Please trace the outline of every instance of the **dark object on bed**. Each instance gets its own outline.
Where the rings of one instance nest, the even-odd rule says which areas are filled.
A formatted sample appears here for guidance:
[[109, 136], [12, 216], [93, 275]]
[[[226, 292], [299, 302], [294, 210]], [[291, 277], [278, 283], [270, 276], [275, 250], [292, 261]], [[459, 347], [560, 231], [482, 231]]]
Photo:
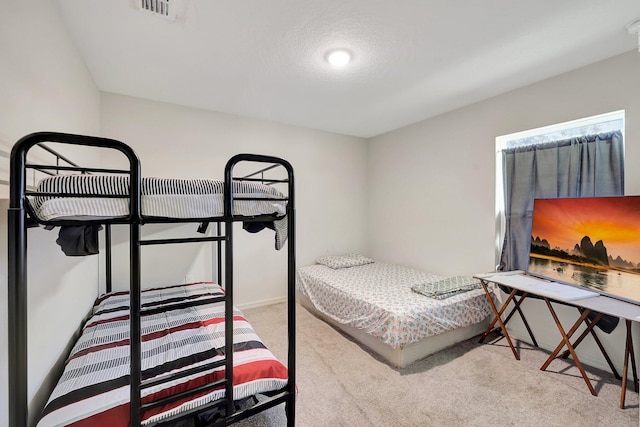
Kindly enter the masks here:
[[[103, 138], [57, 133], [44, 132], [27, 135], [15, 144], [11, 154], [10, 170], [11, 178], [8, 222], [9, 400], [9, 426], [27, 425], [27, 227], [35, 222], [45, 226], [105, 226], [105, 247], [107, 292], [111, 292], [111, 224], [126, 224], [130, 230], [130, 291], [125, 297], [124, 311], [119, 318], [127, 318], [122, 334], [127, 336], [127, 362], [120, 368], [126, 370], [126, 375], [118, 374], [115, 381], [123, 386], [128, 400], [121, 422], [133, 426], [162, 423], [200, 423], [203, 419], [226, 425], [247, 418], [266, 409], [285, 403], [288, 425], [293, 427], [295, 420], [295, 279], [294, 193], [293, 170], [289, 163], [276, 157], [245, 154], [235, 155], [227, 164], [222, 185], [223, 210], [208, 214], [158, 217], [144, 215], [141, 199], [143, 195], [140, 162], [131, 148], [119, 141]], [[236, 376], [249, 368], [239, 365], [243, 356], [234, 356], [234, 322], [242, 321], [233, 306], [233, 223], [239, 221], [275, 221], [281, 221], [281, 231], [287, 232], [288, 276], [288, 350], [287, 367], [274, 388], [250, 390], [268, 397], [246, 408], [240, 408], [239, 402], [255, 401], [240, 393], [236, 401]], [[189, 296], [181, 301], [171, 297], [159, 307], [155, 301], [147, 304], [141, 290], [140, 246], [188, 242], [218, 242], [218, 283], [224, 285], [225, 292], [206, 291], [204, 296]], [[142, 326], [155, 316], [165, 317], [168, 312], [175, 314], [186, 308], [190, 310], [195, 307], [220, 312], [211, 323], [219, 322], [223, 331], [223, 341], [197, 355], [211, 354], [215, 359], [194, 367], [172, 370], [169, 374], [157, 377], [147, 364], [143, 367]], [[80, 167], [58, 156], [72, 166], [27, 164], [27, 153], [33, 148], [46, 142], [107, 148], [119, 151], [127, 158], [129, 167], [125, 170]], [[30, 190], [26, 184], [26, 171], [30, 169], [47, 173], [51, 171], [62, 172], [110, 174], [127, 177], [126, 194], [87, 192]], [[33, 205], [38, 203], [37, 198], [47, 201], [55, 198], [105, 201], [109, 207], [113, 200], [125, 201], [126, 213], [91, 216], [84, 213], [45, 219], [37, 215]], [[216, 236], [145, 240], [140, 236], [143, 223], [187, 223], [218, 223]], [[233, 171], [238, 162], [271, 163], [284, 169], [287, 179], [277, 180], [235, 177]], [[284, 198], [237, 193], [236, 188], [244, 182], [252, 188], [258, 182], [285, 184], [288, 192]], [[207, 380], [197, 386], [180, 392], [150, 399], [150, 392], [170, 381], [192, 384], [191, 378], [207, 373], [216, 377], [214, 381]], [[263, 203], [265, 201], [285, 204], [286, 214], [239, 213], [236, 209], [243, 204]], [[67, 401], [52, 398], [44, 415], [51, 414], [57, 405], [66, 408]], [[90, 349], [83, 349], [70, 355], [72, 359], [80, 359]], [[114, 307], [104, 310], [95, 310], [94, 315], [110, 316]], [[179, 404], [195, 394], [196, 403], [190, 406]], [[252, 340], [242, 348], [262, 348], [258, 341]], [[203, 395], [214, 396], [206, 402], [200, 401]], [[285, 244], [277, 235], [276, 246]], [[175, 410], [175, 404], [188, 407]], [[167, 414], [164, 408], [173, 408]], [[84, 328], [93, 327], [89, 322]]]
[[81, 256], [99, 254], [99, 248], [98, 237], [99, 231], [103, 228], [99, 225], [91, 224], [92, 225], [70, 226], [64, 226], [60, 227], [58, 238], [56, 242], [67, 256]]
[[273, 230], [275, 230], [275, 225], [274, 227], [273, 222], [261, 222], [255, 221], [257, 222], [245, 222], [243, 225], [243, 229], [248, 232], [251, 233], [257, 233], [265, 229], [266, 228]]

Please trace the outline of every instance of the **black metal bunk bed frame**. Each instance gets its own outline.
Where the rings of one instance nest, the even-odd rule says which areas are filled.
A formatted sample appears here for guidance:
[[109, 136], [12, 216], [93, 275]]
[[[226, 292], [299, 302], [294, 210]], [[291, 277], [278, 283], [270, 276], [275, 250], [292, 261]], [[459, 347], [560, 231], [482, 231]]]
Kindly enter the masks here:
[[[224, 179], [224, 215], [220, 217], [189, 219], [144, 218], [141, 214], [141, 168], [139, 159], [130, 147], [119, 141], [105, 138], [50, 132], [41, 132], [28, 135], [19, 140], [12, 149], [10, 163], [10, 205], [8, 213], [8, 279], [9, 423], [11, 427], [26, 426], [28, 418], [27, 333], [27, 229], [32, 221], [51, 226], [74, 225], [77, 221], [65, 220], [39, 221], [31, 209], [27, 196], [46, 196], [51, 194], [27, 190], [26, 170], [128, 174], [130, 181], [129, 195], [116, 197], [129, 198], [130, 211], [126, 218], [99, 219], [80, 222], [84, 224], [95, 223], [105, 225], [106, 291], [111, 292], [111, 224], [129, 224], [130, 231], [130, 426], [139, 426], [143, 411], [181, 397], [173, 396], [145, 404], [141, 402], [141, 389], [207, 369], [225, 366], [225, 378], [217, 382], [204, 385], [199, 391], [225, 386], [225, 398], [214, 402], [206, 408], [221, 407], [222, 419], [217, 419], [214, 425], [228, 425], [285, 402], [288, 427], [295, 423], [295, 219], [293, 167], [286, 161], [277, 157], [239, 153], [226, 163]], [[225, 349], [233, 349], [233, 222], [261, 220], [260, 218], [234, 215], [233, 200], [256, 200], [244, 197], [234, 197], [232, 186], [233, 180], [258, 181], [273, 183], [286, 183], [288, 188], [286, 213], [288, 229], [287, 249], [288, 311], [288, 381], [284, 389], [246, 409], [236, 410], [233, 397], [233, 351], [226, 351], [223, 360], [154, 381], [143, 381], [141, 369], [141, 286], [140, 247], [146, 245], [216, 241], [218, 246], [218, 279], [221, 284], [222, 257], [224, 260], [224, 282], [225, 296], [206, 301], [210, 303], [225, 301]], [[31, 164], [27, 163], [27, 152], [35, 146], [41, 146], [45, 142], [50, 142], [84, 146], [93, 146], [118, 150], [129, 160], [129, 170], [80, 167], [53, 152], [59, 158], [71, 166]], [[201, 227], [211, 222], [217, 223], [217, 236], [154, 240], [141, 240], [141, 226], [146, 223], [184, 223], [189, 222], [201, 223]], [[274, 164], [244, 178], [233, 177], [233, 170], [236, 164], [243, 161]], [[287, 180], [276, 180], [251, 177], [280, 165], [287, 171]], [[90, 197], [105, 197], [93, 194], [57, 194], [57, 196]], [[177, 419], [189, 417], [203, 410], [199, 408], [192, 413], [182, 414]], [[222, 234], [221, 223], [225, 223]]]

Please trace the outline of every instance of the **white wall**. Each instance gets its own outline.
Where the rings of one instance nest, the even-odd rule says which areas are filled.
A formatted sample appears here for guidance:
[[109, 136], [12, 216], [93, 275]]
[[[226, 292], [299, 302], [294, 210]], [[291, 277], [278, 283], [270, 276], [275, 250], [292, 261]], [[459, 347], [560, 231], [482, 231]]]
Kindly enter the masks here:
[[[493, 269], [495, 136], [618, 109], [627, 109], [627, 193], [640, 195], [640, 169], [633, 167], [640, 157], [640, 87], [636, 84], [640, 69], [640, 57], [635, 51], [384, 135], [367, 142], [361, 139], [136, 99], [113, 94], [99, 94], [91, 77], [77, 53], [52, 2], [44, 0], [5, 0], [0, 18], [0, 143], [11, 144], [26, 133], [42, 130], [97, 134], [123, 140], [140, 154], [144, 175], [221, 178], [225, 160], [240, 151], [277, 155], [290, 161], [296, 169], [298, 229], [297, 252], [299, 265], [309, 264], [321, 254], [357, 251], [378, 259], [409, 264], [441, 274], [468, 274]], [[62, 256], [49, 231], [31, 230], [30, 235], [30, 397], [49, 386], [46, 377], [93, 300], [98, 282], [96, 258], [73, 259]], [[249, 267], [236, 274], [236, 303], [246, 305], [277, 299], [285, 295], [283, 266], [286, 254], [272, 249], [274, 236], [267, 231], [253, 236], [238, 230], [236, 265]], [[145, 256], [151, 281], [211, 274], [204, 266], [207, 250], [180, 251], [161, 259], [151, 254]], [[552, 346], [559, 340], [543, 306], [527, 303], [539, 341]], [[6, 201], [0, 203], [0, 312], [6, 318]], [[0, 328], [0, 425], [7, 425], [6, 328]], [[622, 336], [622, 327], [604, 340], [617, 364], [621, 364]], [[587, 341], [580, 348], [588, 360], [598, 365], [598, 355]], [[123, 249], [118, 262], [121, 281], [127, 256]], [[165, 268], [168, 258], [175, 258], [187, 267], [177, 270], [174, 263]], [[563, 309], [562, 318], [575, 318], [575, 314]], [[515, 334], [522, 333], [517, 322], [512, 323]], [[125, 241], [119, 229], [115, 241]], [[176, 227], [166, 227], [169, 233], [177, 232]], [[37, 407], [42, 403], [37, 397], [32, 404]]]
[[[0, 55], [2, 62], [0, 69], [0, 143], [11, 146], [19, 138], [29, 133], [42, 130], [99, 134], [99, 93], [89, 73], [72, 43], [53, 3], [46, 0], [8, 0], [2, 2], [3, 11], [0, 15]], [[57, 361], [65, 346], [95, 297], [97, 280], [95, 259], [78, 260], [65, 257], [54, 242], [56, 233], [32, 229], [29, 233], [29, 348], [29, 399], [49, 386], [46, 380], [52, 365]], [[7, 270], [6, 262], [7, 234], [6, 215], [8, 204], [7, 199], [0, 201], [0, 317], [0, 391], [0, 425], [8, 425], [7, 354]], [[38, 411], [42, 404], [40, 395], [31, 403]], [[4, 186], [0, 197], [8, 197]]]
[[[366, 213], [366, 141], [362, 139], [234, 116], [105, 93], [102, 97], [102, 136], [118, 139], [133, 147], [141, 160], [143, 176], [151, 176], [223, 179], [224, 166], [229, 158], [238, 153], [252, 153], [278, 156], [288, 160], [295, 170], [297, 227], [297, 265], [311, 264], [319, 255], [352, 251], [366, 252], [365, 223]], [[274, 233], [268, 229], [256, 234], [249, 234], [236, 227], [234, 260], [237, 266], [235, 280], [235, 303], [240, 306], [281, 299], [286, 295], [286, 251], [274, 251]], [[210, 256], [184, 246], [173, 251], [176, 262], [159, 261], [152, 255], [148, 255], [143, 270], [143, 283], [147, 272], [153, 272], [152, 283], [158, 280], [180, 280], [188, 274], [197, 274], [191, 258], [197, 255], [204, 259]], [[125, 271], [123, 265], [127, 259], [124, 255], [118, 263], [120, 274]], [[195, 268], [203, 275], [207, 270]], [[143, 248], [143, 255], [149, 248]]]
[[[621, 109], [626, 109], [626, 194], [640, 194], [640, 169], [636, 166], [640, 160], [640, 54], [635, 51], [418, 123], [375, 138], [370, 141], [369, 162], [369, 251], [373, 257], [412, 265], [443, 275], [470, 274], [494, 270], [495, 194], [495, 137], [502, 135]], [[561, 339], [545, 306], [533, 301], [525, 304], [533, 322], [532, 327], [538, 341], [553, 349]], [[622, 366], [624, 343], [624, 327], [620, 327], [604, 340], [616, 364]], [[579, 348], [585, 362], [602, 367], [607, 367], [591, 339], [585, 341]], [[577, 310], [562, 309], [561, 314], [565, 322], [572, 322], [576, 317]], [[511, 324], [517, 336], [527, 335], [517, 320]]]

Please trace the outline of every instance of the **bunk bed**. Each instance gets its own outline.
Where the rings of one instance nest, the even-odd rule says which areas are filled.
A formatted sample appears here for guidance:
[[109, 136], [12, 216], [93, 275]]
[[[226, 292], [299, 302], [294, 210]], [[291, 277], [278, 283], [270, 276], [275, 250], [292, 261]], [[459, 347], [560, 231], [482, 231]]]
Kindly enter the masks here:
[[[293, 427], [295, 419], [295, 222], [293, 169], [287, 161], [276, 157], [245, 154], [236, 155], [227, 162], [223, 181], [142, 179], [139, 159], [129, 146], [113, 139], [49, 132], [26, 135], [13, 146], [10, 161], [10, 206], [8, 214], [9, 426], [27, 425], [27, 229], [32, 226], [61, 227], [105, 227], [106, 293], [100, 296], [84, 322], [80, 336], [66, 360], [65, 369], [44, 410], [40, 425], [140, 425], [228, 425], [284, 403], [288, 425]], [[242, 314], [233, 304], [233, 224], [240, 221], [253, 231], [268, 227], [276, 231], [276, 249], [287, 247], [288, 307], [288, 352], [286, 366], [277, 360], [260, 340]], [[209, 242], [217, 246], [217, 283], [205, 282], [141, 289], [141, 246], [191, 243]], [[48, 143], [67, 144], [119, 151], [129, 166], [121, 169], [81, 167], [50, 148]], [[128, 291], [112, 292], [111, 225], [122, 224], [129, 227], [130, 282]], [[200, 237], [144, 239], [140, 228], [149, 223], [195, 223], [203, 233], [212, 222], [217, 224], [216, 230]], [[56, 155], [56, 164], [35, 164], [27, 161], [29, 151], [36, 146]], [[242, 162], [267, 166], [248, 176], [236, 176], [235, 167]], [[35, 188], [27, 184], [27, 170], [37, 171], [50, 175]], [[267, 179], [264, 174], [275, 168], [285, 178]], [[277, 186], [287, 188], [285, 193], [275, 190]]]
[[416, 361], [452, 345], [480, 334], [485, 330], [492, 311], [478, 281], [464, 276], [442, 277], [403, 265], [380, 262], [357, 254], [320, 257], [315, 264], [298, 268], [296, 279], [296, 294], [301, 305], [322, 319], [350, 336], [393, 366], [403, 368]]

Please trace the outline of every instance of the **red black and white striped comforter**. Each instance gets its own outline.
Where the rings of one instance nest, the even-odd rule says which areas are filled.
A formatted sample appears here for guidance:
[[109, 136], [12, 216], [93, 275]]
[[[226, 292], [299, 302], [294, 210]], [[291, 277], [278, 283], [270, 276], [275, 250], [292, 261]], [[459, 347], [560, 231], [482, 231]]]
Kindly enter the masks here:
[[[65, 425], [84, 426], [108, 425], [112, 427], [129, 425], [129, 293], [121, 292], [111, 294], [98, 300], [93, 308], [93, 314], [86, 324], [66, 363], [64, 371], [45, 408], [38, 427]], [[159, 312], [142, 316], [142, 374], [143, 380], [209, 363], [223, 358], [224, 342], [224, 303], [217, 303]], [[287, 383], [287, 370], [263, 344], [241, 312], [236, 309], [234, 313], [234, 399], [239, 400], [257, 394], [282, 389]], [[142, 291], [142, 308], [169, 307], [175, 303], [221, 295], [223, 291], [219, 285], [211, 283], [195, 283]], [[142, 392], [143, 403], [194, 388], [224, 378], [224, 367], [209, 370], [147, 389]], [[157, 422], [183, 411], [203, 406], [225, 396], [225, 389], [216, 389], [197, 394], [142, 414], [143, 424]]]

